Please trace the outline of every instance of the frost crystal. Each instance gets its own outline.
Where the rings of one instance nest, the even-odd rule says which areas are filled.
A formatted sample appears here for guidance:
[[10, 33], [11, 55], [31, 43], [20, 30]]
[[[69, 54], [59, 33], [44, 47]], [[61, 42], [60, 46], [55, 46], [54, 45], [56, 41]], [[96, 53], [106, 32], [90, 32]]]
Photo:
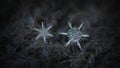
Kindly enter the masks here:
[[50, 26], [47, 28], [46, 29], [44, 25], [42, 21], [42, 28], [41, 29], [33, 28], [30, 26], [26, 26], [32, 29], [33, 30], [37, 31], [38, 32], [38, 36], [34, 39], [36, 40], [41, 37], [43, 38], [45, 44], [47, 42], [46, 39], [48, 36], [53, 37], [53, 35], [48, 32], [52, 27], [53, 26]]
[[72, 27], [72, 25], [69, 21], [68, 24], [70, 28], [66, 33], [63, 32], [59, 33], [63, 35], [67, 35], [67, 36], [69, 40], [66, 44], [67, 47], [70, 43], [77, 43], [77, 44], [81, 50], [82, 52], [81, 44], [80, 46], [79, 40], [83, 37], [89, 37], [89, 35], [85, 34], [84, 34], [80, 31], [81, 27], [82, 29], [83, 23], [77, 28], [76, 27]]

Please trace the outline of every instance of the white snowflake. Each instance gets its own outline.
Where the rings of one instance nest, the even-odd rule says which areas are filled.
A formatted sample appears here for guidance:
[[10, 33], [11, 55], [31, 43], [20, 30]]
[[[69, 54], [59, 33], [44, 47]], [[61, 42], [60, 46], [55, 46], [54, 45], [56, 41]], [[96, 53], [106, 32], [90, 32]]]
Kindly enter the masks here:
[[48, 32], [52, 27], [53, 26], [50, 26], [47, 28], [46, 29], [44, 25], [42, 21], [41, 25], [42, 25], [41, 29], [33, 28], [32, 27], [27, 25], [28, 28], [29, 26], [29, 28], [38, 32], [38, 36], [34, 39], [36, 40], [40, 38], [41, 37], [42, 37], [45, 44], [47, 42], [46, 39], [48, 36], [51, 37], [53, 37], [53, 35]]
[[80, 46], [79, 40], [83, 37], [88, 37], [90, 36], [86, 34], [82, 34], [84, 33], [80, 31], [81, 27], [82, 29], [83, 23], [77, 28], [76, 27], [72, 27], [72, 25], [69, 21], [68, 24], [70, 28], [66, 33], [64, 32], [59, 33], [63, 35], [67, 35], [67, 36], [69, 40], [66, 44], [67, 47], [70, 43], [77, 43], [77, 44], [79, 47], [82, 52], [81, 44]]

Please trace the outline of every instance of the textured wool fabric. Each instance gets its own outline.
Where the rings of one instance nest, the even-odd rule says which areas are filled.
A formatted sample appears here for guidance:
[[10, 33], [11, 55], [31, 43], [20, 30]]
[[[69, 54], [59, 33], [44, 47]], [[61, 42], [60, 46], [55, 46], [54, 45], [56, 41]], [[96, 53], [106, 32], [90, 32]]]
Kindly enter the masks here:
[[[119, 43], [120, 27], [120, 18], [119, 20], [120, 13], [119, 2], [116, 1], [118, 0], [111, 0], [107, 1], [103, 0], [1, 0], [0, 3], [0, 56], [0, 68], [119, 68], [120, 62], [120, 47]], [[74, 42], [75, 41], [77, 37], [82, 37], [77, 35], [81, 34], [81, 33], [75, 31], [80, 31], [76, 29], [68, 36], [65, 36], [58, 33], [62, 32], [66, 32], [65, 33], [69, 30], [71, 26], [69, 25], [68, 27], [68, 20], [75, 28], [79, 27], [81, 23], [84, 23], [81, 29], [80, 29], [83, 33], [89, 35], [89, 37], [84, 37], [79, 40], [76, 41], [80, 43], [80, 44], [82, 51], [80, 50], [79, 46], [75, 46], [78, 44], [76, 43], [70, 43], [68, 47], [67, 45], [66, 47], [66, 43], [70, 40], [68, 39], [74, 36], [75, 38]], [[42, 30], [43, 34], [41, 31], [34, 31], [41, 29], [41, 25], [43, 21], [44, 26], [49, 29], [49, 32], [44, 32], [44, 30]], [[47, 35], [51, 33], [52, 37], [48, 37], [44, 38], [34, 39], [40, 34], [47, 36]], [[49, 33], [46, 35], [45, 33]]]

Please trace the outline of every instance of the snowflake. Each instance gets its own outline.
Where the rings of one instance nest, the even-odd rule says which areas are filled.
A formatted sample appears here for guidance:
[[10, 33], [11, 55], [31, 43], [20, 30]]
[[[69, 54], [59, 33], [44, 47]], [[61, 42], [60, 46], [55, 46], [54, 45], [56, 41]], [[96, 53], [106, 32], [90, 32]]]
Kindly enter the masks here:
[[41, 23], [42, 27], [41, 29], [33, 28], [32, 27], [27, 25], [28, 28], [29, 26], [29, 28], [38, 32], [38, 36], [34, 39], [36, 40], [40, 38], [41, 37], [42, 37], [45, 44], [47, 42], [46, 39], [48, 36], [53, 37], [53, 35], [48, 32], [52, 27], [52, 26], [47, 27], [49, 28], [45, 28], [44, 24], [42, 23], [44, 22]]
[[81, 44], [80, 46], [79, 40], [83, 37], [88, 37], [90, 36], [86, 34], [82, 34], [84, 33], [80, 31], [81, 27], [82, 29], [83, 23], [77, 28], [76, 27], [72, 27], [72, 25], [69, 21], [68, 24], [70, 28], [66, 33], [64, 32], [59, 33], [63, 35], [67, 35], [67, 36], [69, 40], [66, 44], [67, 47], [70, 43], [77, 43], [77, 44], [79, 47], [82, 52]]

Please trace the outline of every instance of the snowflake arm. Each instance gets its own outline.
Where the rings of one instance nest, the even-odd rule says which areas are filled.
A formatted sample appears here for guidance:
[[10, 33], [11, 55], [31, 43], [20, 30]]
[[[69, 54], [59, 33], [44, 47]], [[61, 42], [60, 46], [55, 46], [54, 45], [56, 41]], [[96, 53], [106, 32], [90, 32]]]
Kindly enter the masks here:
[[81, 50], [82, 52], [82, 50], [81, 46], [78, 40], [77, 43], [77, 44]]
[[48, 42], [46, 40], [46, 38], [47, 37], [43, 36], [44, 43]]
[[44, 27], [45, 29], [43, 22], [41, 24], [43, 29]]
[[80, 36], [84, 37], [90, 37], [90, 36], [86, 34], [84, 34]]
[[53, 37], [53, 35], [49, 33], [48, 32], [48, 36]]
[[70, 39], [66, 44], [67, 47], [73, 40], [74, 39]]
[[70, 28], [72, 28], [72, 24], [68, 21], [68, 24]]
[[35, 39], [36, 40], [42, 35], [38, 35]]
[[83, 27], [83, 23], [77, 28], [80, 29]]
[[62, 33], [58, 33], [64, 35], [69, 35], [67, 33], [61, 32]]
[[25, 26], [33, 30], [38, 31], [39, 31], [39, 29], [31, 27], [32, 26], [27, 25]]
[[50, 26], [46, 29], [49, 30], [53, 27], [51, 26]]

